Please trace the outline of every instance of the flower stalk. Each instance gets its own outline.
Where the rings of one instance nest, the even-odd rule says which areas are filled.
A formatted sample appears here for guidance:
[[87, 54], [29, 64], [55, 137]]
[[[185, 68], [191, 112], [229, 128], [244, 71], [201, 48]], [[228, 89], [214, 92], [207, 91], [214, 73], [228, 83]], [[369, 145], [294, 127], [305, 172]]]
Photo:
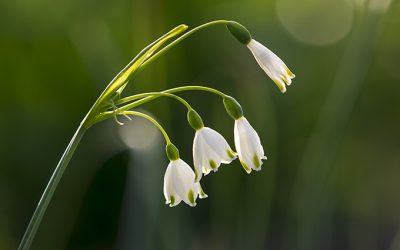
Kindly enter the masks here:
[[20, 250], [25, 249], [29, 249], [39, 227], [40, 223], [51, 200], [63, 174], [65, 171], [80, 141], [85, 133], [86, 129], [84, 127], [82, 122], [75, 133], [62, 156], [55, 169], [40, 199], [21, 241], [19, 247]]

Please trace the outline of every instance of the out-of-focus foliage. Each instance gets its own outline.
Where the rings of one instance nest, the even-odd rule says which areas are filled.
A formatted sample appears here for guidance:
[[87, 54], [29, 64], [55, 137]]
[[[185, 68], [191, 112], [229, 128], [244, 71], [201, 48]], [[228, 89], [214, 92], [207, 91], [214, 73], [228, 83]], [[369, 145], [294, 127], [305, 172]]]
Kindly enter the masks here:
[[[400, 97], [400, 32], [400, 4], [395, 0], [345, 0], [205, 1], [71, 1], [17, 0], [0, 2], [0, 99], [2, 115], [0, 129], [0, 249], [15, 249], [19, 242], [51, 173], [79, 122], [109, 81], [146, 45], [178, 24], [184, 23], [192, 27], [214, 19], [233, 19], [245, 25], [254, 37], [279, 55], [297, 76], [284, 96], [257, 65], [249, 51], [235, 40], [224, 27], [214, 27], [198, 33], [171, 50], [131, 81], [125, 92], [153, 91], [188, 84], [208, 85], [234, 96], [242, 105], [246, 116], [259, 133], [268, 157], [262, 171], [247, 175], [237, 161], [202, 179], [209, 198], [199, 201], [195, 209], [182, 204], [172, 209], [165, 205], [162, 190], [163, 175], [167, 165], [162, 138], [149, 124], [137, 118], [121, 127], [111, 120], [95, 126], [85, 135], [48, 209], [33, 245], [33, 249], [350, 249], [400, 249]], [[191, 149], [194, 133], [186, 121], [184, 108], [173, 101], [161, 99], [142, 106], [164, 125], [186, 161], [192, 163]], [[210, 94], [196, 92], [182, 95], [198, 110], [206, 124], [222, 133], [233, 147], [233, 122], [225, 113], [221, 100]]]

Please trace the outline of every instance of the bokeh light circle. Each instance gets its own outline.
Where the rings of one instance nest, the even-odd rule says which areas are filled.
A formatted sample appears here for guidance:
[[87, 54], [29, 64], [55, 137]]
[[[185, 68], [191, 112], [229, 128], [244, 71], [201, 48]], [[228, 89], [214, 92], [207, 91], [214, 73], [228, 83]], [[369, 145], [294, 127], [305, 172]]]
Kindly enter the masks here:
[[354, 13], [353, 5], [345, 0], [303, 0], [299, 1], [287, 0], [277, 0], [276, 8], [278, 17], [285, 29], [297, 40], [304, 43], [314, 45], [329, 45], [340, 41], [351, 29], [353, 23]]
[[[144, 118], [131, 116], [132, 120], [127, 122], [127, 119], [121, 117], [121, 121], [123, 118], [124, 125], [120, 126], [118, 130], [120, 138], [124, 143], [127, 147], [137, 150], [148, 150], [152, 147], [159, 142], [161, 134], [155, 126], [149, 121]], [[151, 116], [153, 115], [147, 113], [140, 110], [141, 112], [146, 113]]]

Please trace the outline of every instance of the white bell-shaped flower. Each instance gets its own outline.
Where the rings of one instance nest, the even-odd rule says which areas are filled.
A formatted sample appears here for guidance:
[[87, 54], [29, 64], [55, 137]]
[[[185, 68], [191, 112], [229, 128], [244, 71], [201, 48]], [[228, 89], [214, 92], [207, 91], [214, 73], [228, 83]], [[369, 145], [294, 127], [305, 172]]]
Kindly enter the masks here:
[[194, 164], [196, 175], [196, 183], [201, 179], [203, 172], [206, 176], [212, 170], [216, 172], [221, 163], [228, 164], [232, 162], [236, 158], [236, 154], [231, 148], [223, 136], [214, 130], [207, 127], [203, 127], [197, 130], [194, 138], [193, 147], [193, 156]]
[[291, 84], [292, 80], [295, 76], [288, 68], [282, 60], [270, 50], [255, 40], [251, 39], [247, 46], [250, 50], [254, 56], [256, 60], [260, 66], [265, 72], [275, 83], [278, 87], [282, 93], [286, 92], [286, 85], [288, 86]]
[[201, 187], [199, 182], [195, 182], [195, 175], [191, 167], [187, 163], [180, 159], [170, 161], [165, 173], [164, 180], [164, 195], [166, 200], [166, 204], [168, 204], [172, 207], [178, 205], [182, 200], [186, 203], [192, 207], [196, 205], [196, 200], [198, 196], [201, 198], [206, 198], [207, 196], [203, 191]]
[[257, 133], [249, 123], [246, 118], [242, 116], [238, 119], [235, 120], [234, 131], [234, 137], [236, 150], [240, 161], [243, 167], [247, 173], [250, 173], [252, 169], [257, 171], [261, 170], [262, 160], [266, 160], [267, 158], [264, 154], [264, 150], [261, 144], [260, 139]]

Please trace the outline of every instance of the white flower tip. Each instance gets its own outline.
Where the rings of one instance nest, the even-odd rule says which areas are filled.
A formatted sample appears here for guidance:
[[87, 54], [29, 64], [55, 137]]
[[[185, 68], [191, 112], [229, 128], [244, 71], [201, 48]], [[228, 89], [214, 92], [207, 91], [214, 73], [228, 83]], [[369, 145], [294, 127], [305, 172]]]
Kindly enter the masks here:
[[296, 77], [295, 76], [285, 65], [284, 70], [284, 72], [287, 74], [283, 74], [281, 77], [282, 79], [286, 84], [288, 86], [290, 86], [292, 82], [292, 79]]
[[208, 195], [206, 193], [202, 192], [199, 194], [199, 198], [201, 199], [208, 198]]
[[202, 174], [200, 173], [199, 175], [198, 173], [195, 169], [195, 183], [197, 183], [201, 180]]
[[174, 196], [172, 195], [171, 195], [168, 200], [166, 200], [165, 204], [168, 205], [169, 203], [169, 207], [173, 207], [179, 204], [179, 202], [176, 202], [176, 200]]
[[285, 82], [287, 86], [290, 86], [292, 82], [291, 78], [287, 77], [289, 78], [286, 78], [286, 82]]
[[221, 163], [225, 164], [229, 164], [236, 159], [237, 159], [238, 156], [236, 152], [235, 152], [231, 149], [230, 148], [226, 150], [226, 154], [227, 158], [221, 159]]
[[286, 91], [286, 86], [283, 80], [281, 79], [273, 79], [273, 80], [281, 92], [281, 93], [285, 93]]
[[188, 205], [190, 205], [192, 207], [196, 206], [195, 198], [196, 200], [196, 198], [192, 189], [190, 189], [187, 194], [188, 201]]
[[232, 161], [236, 159], [237, 157], [237, 153], [233, 151], [233, 150], [229, 148], [229, 149], [226, 150], [227, 154], [227, 155], [231, 160]]
[[245, 171], [249, 174], [250, 174], [252, 170], [244, 161], [240, 160], [240, 162]]
[[207, 198], [208, 196], [204, 191], [201, 186], [200, 183], [197, 183], [198, 186], [197, 186], [199, 193], [199, 198], [202, 199]]
[[294, 74], [290, 71], [288, 67], [285, 67], [285, 70], [289, 78], [291, 79], [295, 78], [295, 74]]
[[202, 166], [202, 171], [204, 175], [208, 175], [211, 171], [209, 168], [203, 167]]
[[217, 171], [219, 166], [214, 160], [210, 160], [209, 163], [211, 169], [215, 172]]
[[266, 160], [268, 158], [265, 156], [259, 157], [256, 155], [254, 155], [252, 160], [254, 167], [253, 169], [257, 171], [260, 171], [261, 169], [262, 164], [263, 164], [262, 160]]

